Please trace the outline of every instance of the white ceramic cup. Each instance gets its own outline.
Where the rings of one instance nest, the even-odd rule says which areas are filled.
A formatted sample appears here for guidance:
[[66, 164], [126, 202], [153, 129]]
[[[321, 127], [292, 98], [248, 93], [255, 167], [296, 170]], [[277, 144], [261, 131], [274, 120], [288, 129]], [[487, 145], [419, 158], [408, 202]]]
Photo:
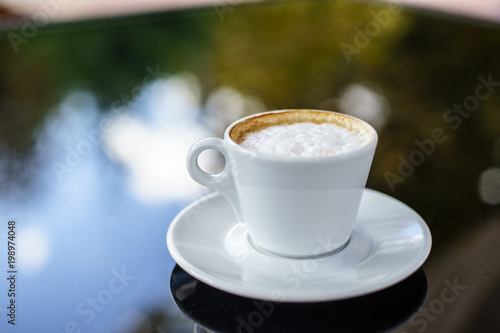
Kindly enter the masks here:
[[[259, 250], [276, 255], [294, 258], [305, 258], [325, 255], [339, 251], [347, 245], [354, 227], [357, 213], [377, 143], [377, 133], [368, 123], [353, 117], [328, 111], [310, 110], [281, 110], [257, 114], [239, 120], [230, 125], [225, 132], [223, 140], [219, 138], [205, 138], [192, 145], [187, 156], [187, 169], [194, 180], [221, 193], [230, 203], [238, 219], [247, 225], [250, 243]], [[252, 124], [251, 120], [267, 115], [288, 112], [327, 113], [335, 116], [339, 123], [354, 127], [368, 135], [368, 141], [348, 152], [329, 156], [312, 157], [278, 156], [253, 152], [244, 148], [231, 137], [233, 128], [239, 124]], [[198, 156], [206, 149], [215, 149], [223, 155], [226, 161], [224, 169], [218, 173], [208, 173], [202, 170], [198, 164]]]

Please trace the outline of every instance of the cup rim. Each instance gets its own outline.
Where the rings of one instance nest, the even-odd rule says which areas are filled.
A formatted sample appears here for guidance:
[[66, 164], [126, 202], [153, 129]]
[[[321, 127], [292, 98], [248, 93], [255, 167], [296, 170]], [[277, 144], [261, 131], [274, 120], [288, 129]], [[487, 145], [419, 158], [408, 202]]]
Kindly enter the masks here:
[[[293, 162], [299, 163], [322, 162], [330, 162], [334, 160], [340, 160], [349, 158], [369, 152], [374, 148], [375, 148], [378, 140], [378, 135], [375, 129], [370, 124], [365, 121], [353, 116], [338, 112], [332, 111], [312, 109], [285, 109], [279, 110], [268, 111], [252, 114], [237, 120], [228, 126], [224, 133], [224, 141], [233, 149], [242, 154], [263, 160]], [[370, 135], [368, 141], [361, 146], [347, 152], [324, 156], [310, 156], [306, 157], [300, 156], [285, 156], [262, 153], [251, 151], [243, 147], [231, 138], [230, 133], [233, 127], [240, 123], [252, 118], [267, 114], [291, 112], [292, 111], [306, 111], [332, 113], [342, 117], [346, 117], [358, 122], [367, 130]]]

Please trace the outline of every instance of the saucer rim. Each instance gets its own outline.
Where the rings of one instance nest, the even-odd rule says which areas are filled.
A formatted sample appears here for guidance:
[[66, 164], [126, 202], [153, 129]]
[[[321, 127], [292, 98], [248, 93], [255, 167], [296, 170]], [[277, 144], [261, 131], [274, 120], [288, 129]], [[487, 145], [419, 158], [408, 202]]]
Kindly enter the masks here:
[[[410, 259], [414, 263], [410, 268], [402, 269], [399, 273], [394, 275], [389, 279], [373, 285], [369, 288], [365, 288], [358, 292], [342, 293], [336, 296], [331, 294], [326, 293], [322, 296], [306, 297], [299, 295], [288, 294], [284, 303], [306, 303], [332, 301], [347, 299], [367, 295], [390, 287], [400, 282], [421, 268], [429, 256], [432, 248], [432, 237], [428, 226], [422, 217], [410, 207], [396, 198], [372, 189], [365, 188], [363, 193], [370, 192], [384, 200], [392, 201], [404, 207], [414, 218], [414, 222], [418, 224], [422, 230], [423, 239], [419, 254]], [[217, 289], [243, 297], [269, 301], [279, 301], [276, 299], [270, 298], [268, 294], [255, 292], [251, 290], [236, 286], [229, 286], [223, 281], [218, 281], [212, 278], [183, 257], [175, 245], [174, 234], [175, 226], [183, 219], [187, 212], [204, 202], [219, 198], [224, 199], [222, 195], [217, 192], [213, 192], [196, 200], [180, 211], [172, 221], [169, 226], [166, 237], [166, 241], [168, 249], [174, 261], [188, 273], [197, 279]], [[282, 258], [274, 256], [276, 258], [283, 260], [295, 260], [299, 261], [304, 259]], [[241, 223], [235, 220], [234, 225]], [[263, 256], [267, 256], [266, 254], [259, 252]], [[362, 224], [358, 224], [363, 228]]]

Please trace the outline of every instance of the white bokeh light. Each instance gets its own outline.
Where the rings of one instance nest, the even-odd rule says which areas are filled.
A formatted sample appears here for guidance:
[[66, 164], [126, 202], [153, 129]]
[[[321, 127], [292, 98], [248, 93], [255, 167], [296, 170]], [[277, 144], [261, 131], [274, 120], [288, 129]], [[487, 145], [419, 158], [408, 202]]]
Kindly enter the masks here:
[[144, 103], [137, 105], [141, 112], [118, 115], [112, 119], [113, 127], [104, 137], [104, 148], [109, 157], [124, 166], [128, 173], [128, 185], [133, 195], [144, 202], [159, 203], [174, 199], [191, 199], [193, 195], [199, 185], [193, 181], [187, 172], [185, 162], [187, 151], [192, 144], [199, 139], [211, 135], [210, 131], [199, 123], [200, 104], [199, 99], [199, 84], [195, 77], [189, 74], [185, 74], [160, 80], [151, 87], [145, 87], [147, 96]]
[[18, 249], [18, 265], [20, 270], [27, 273], [33, 273], [43, 268], [49, 259], [51, 251], [50, 244], [50, 239], [48, 233], [43, 229], [37, 226], [31, 226], [24, 228], [20, 228], [19, 232], [17, 233], [16, 242]]
[[492, 167], [482, 172], [479, 178], [479, 195], [482, 201], [490, 205], [495, 205], [500, 204], [500, 168], [496, 167]]
[[371, 87], [367, 84], [353, 83], [345, 87], [341, 93], [337, 103], [340, 111], [361, 119], [369, 123], [377, 130], [381, 130], [385, 125], [389, 111], [389, 105], [383, 95], [375, 91], [375, 87]]

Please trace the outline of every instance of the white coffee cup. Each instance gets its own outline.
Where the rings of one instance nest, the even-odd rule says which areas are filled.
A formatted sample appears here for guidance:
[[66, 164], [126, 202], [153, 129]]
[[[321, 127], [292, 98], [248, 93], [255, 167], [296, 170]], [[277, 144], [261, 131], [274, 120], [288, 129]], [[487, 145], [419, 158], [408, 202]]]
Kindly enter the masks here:
[[[187, 169], [194, 180], [221, 193], [230, 203], [238, 219], [247, 225], [250, 243], [258, 250], [280, 256], [295, 258], [303, 258], [321, 256], [339, 251], [347, 245], [353, 230], [359, 206], [377, 143], [377, 133], [368, 123], [353, 117], [334, 112], [314, 110], [282, 110], [262, 113], [243, 118], [230, 125], [225, 132], [223, 140], [219, 138], [205, 138], [193, 144], [187, 155]], [[305, 118], [299, 122], [307, 122], [310, 116], [316, 122], [322, 122], [322, 117], [326, 117], [336, 123], [366, 136], [366, 142], [347, 152], [326, 156], [302, 157], [273, 155], [255, 152], [245, 148], [237, 142], [236, 136], [246, 131], [253, 131], [253, 127], [268, 119], [279, 123], [281, 117], [291, 117]], [[214, 174], [203, 171], [198, 164], [198, 156], [206, 149], [215, 149], [224, 156], [226, 163], [222, 171]]]

